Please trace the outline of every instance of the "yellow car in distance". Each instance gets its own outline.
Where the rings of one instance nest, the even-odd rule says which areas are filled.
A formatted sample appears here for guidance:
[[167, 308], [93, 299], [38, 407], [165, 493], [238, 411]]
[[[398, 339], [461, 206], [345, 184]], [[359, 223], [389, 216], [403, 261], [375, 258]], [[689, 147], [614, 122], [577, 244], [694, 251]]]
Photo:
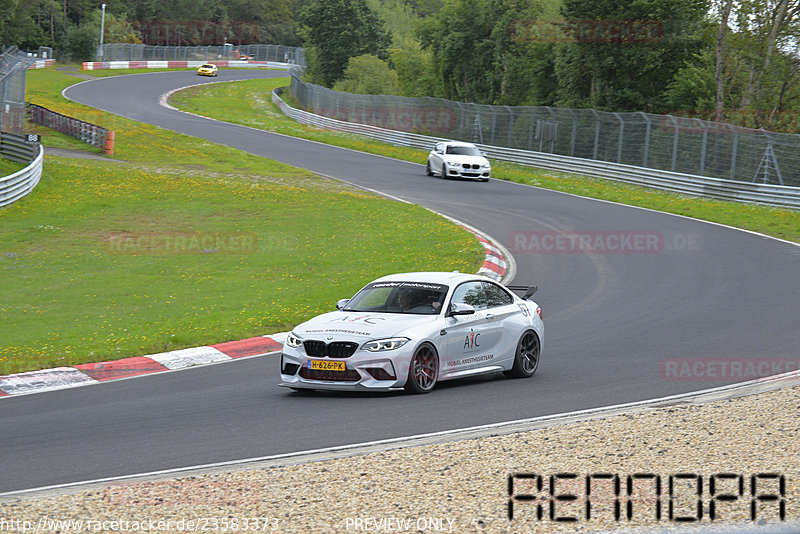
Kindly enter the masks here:
[[209, 63], [200, 66], [197, 71], [197, 75], [204, 76], [217, 76], [218, 72], [217, 66]]

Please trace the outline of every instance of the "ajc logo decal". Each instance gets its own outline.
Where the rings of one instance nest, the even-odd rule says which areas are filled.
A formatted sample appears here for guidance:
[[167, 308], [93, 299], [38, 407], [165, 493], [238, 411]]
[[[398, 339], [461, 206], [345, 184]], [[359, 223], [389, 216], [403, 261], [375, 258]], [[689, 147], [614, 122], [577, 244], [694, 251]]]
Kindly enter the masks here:
[[385, 318], [377, 317], [373, 317], [366, 315], [362, 316], [347, 316], [331, 320], [331, 322], [361, 323], [368, 324], [375, 324], [379, 321], [385, 320]]
[[476, 333], [470, 328], [470, 333], [466, 335], [465, 340], [464, 347], [462, 348], [472, 350], [479, 347], [479, 343], [478, 339], [481, 333]]

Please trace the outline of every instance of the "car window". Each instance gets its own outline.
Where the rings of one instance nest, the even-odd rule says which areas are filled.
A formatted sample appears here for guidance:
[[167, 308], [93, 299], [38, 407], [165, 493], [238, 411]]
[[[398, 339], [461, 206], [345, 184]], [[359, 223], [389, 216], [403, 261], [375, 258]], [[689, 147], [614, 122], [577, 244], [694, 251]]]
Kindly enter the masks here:
[[465, 146], [450, 146], [447, 150], [447, 154], [459, 155], [478, 156], [482, 155], [479, 150], [475, 147]]
[[488, 308], [508, 305], [513, 303], [513, 299], [502, 287], [490, 282], [484, 282], [484, 289], [486, 296]]
[[443, 301], [449, 289], [446, 285], [431, 283], [403, 281], [388, 281], [384, 282], [374, 282], [365, 287], [348, 302], [343, 311], [374, 312], [413, 314], [435, 315], [441, 311]]
[[487, 308], [486, 298], [482, 284], [479, 280], [472, 282], [467, 282], [460, 285], [455, 289], [451, 302], [454, 303], [461, 303], [470, 305], [476, 310], [482, 310]]

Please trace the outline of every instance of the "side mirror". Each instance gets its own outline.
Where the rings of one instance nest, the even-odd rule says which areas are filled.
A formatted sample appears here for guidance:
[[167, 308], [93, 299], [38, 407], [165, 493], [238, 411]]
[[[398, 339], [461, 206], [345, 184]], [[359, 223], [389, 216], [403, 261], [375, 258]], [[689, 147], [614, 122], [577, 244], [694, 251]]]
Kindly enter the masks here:
[[452, 303], [448, 315], [449, 316], [471, 315], [475, 313], [474, 307], [470, 305], [462, 303]]
[[336, 302], [336, 306], [337, 310], [341, 310], [342, 309], [349, 303], [350, 299], [341, 299]]

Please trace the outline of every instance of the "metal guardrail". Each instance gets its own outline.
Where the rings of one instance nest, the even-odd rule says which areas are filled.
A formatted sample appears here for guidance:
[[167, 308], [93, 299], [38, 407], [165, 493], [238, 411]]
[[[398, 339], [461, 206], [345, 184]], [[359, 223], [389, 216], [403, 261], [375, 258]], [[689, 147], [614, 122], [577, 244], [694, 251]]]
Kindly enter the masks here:
[[[476, 144], [490, 158], [514, 163], [614, 180], [678, 193], [697, 195], [719, 199], [758, 203], [781, 207], [800, 208], [800, 187], [741, 182], [588, 159], [488, 145]], [[436, 143], [447, 139], [387, 129], [328, 118], [291, 107], [280, 97], [283, 87], [272, 92], [272, 100], [284, 114], [301, 123], [348, 133], [353, 133], [395, 145], [428, 150]]]
[[62, 114], [37, 105], [28, 103], [26, 107], [26, 112], [30, 121], [36, 124], [42, 125], [60, 132], [103, 150], [106, 155], [113, 155], [114, 141], [114, 132], [93, 124], [71, 117]]
[[43, 149], [38, 142], [30, 143], [28, 136], [24, 135], [2, 132], [0, 136], [0, 154], [16, 161], [31, 162], [28, 166], [13, 174], [0, 178], [0, 207], [9, 205], [32, 191], [41, 178], [44, 153]]

